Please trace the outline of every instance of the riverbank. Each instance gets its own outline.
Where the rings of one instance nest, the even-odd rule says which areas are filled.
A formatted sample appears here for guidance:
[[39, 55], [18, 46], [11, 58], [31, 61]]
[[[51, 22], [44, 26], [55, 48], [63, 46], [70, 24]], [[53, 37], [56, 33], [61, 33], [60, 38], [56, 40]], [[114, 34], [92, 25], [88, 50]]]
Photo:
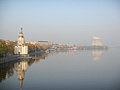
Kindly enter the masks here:
[[32, 52], [27, 55], [11, 55], [4, 57], [0, 58], [0, 64], [9, 63], [10, 62], [17, 61], [24, 58], [30, 59], [31, 57], [31, 59], [35, 57], [35, 56], [39, 56], [41, 54], [46, 52], [44, 51], [35, 51], [37, 52]]
[[18, 60], [20, 60], [20, 56], [18, 55], [11, 55], [4, 57], [0, 58], [0, 64], [2, 64], [12, 62]]

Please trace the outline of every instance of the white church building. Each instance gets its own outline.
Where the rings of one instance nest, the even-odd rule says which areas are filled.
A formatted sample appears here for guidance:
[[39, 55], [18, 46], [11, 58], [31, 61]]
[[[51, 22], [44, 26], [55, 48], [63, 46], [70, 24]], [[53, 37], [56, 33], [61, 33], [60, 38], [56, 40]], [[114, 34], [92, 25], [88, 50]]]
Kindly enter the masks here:
[[28, 54], [28, 46], [25, 45], [24, 35], [23, 34], [22, 29], [24, 28], [21, 28], [21, 32], [19, 34], [18, 39], [17, 46], [14, 47], [14, 54], [17, 54], [24, 55]]

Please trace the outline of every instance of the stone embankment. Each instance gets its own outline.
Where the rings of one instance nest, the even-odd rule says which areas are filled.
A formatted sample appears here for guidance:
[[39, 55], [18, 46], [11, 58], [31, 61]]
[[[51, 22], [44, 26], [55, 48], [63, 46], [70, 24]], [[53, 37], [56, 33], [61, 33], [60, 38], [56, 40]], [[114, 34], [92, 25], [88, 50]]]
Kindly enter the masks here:
[[1, 58], [0, 59], [0, 64], [8, 63], [11, 62], [20, 60], [20, 56], [18, 55], [12, 55], [8, 56], [5, 57]]

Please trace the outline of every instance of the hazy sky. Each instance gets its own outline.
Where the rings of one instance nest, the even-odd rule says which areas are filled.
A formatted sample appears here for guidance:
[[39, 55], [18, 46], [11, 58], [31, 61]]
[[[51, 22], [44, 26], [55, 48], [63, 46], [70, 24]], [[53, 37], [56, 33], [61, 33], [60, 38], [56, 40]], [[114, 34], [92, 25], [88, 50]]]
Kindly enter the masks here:
[[91, 44], [91, 38], [94, 36], [99, 36], [103, 40], [104, 44], [111, 46], [120, 46], [120, 39], [119, 41], [120, 35], [120, 0], [0, 0], [0, 37], [1, 39], [10, 40], [17, 40], [18, 34], [20, 31], [20, 27], [22, 26], [26, 41], [30, 41], [47, 40], [60, 43], [75, 43], [84, 45], [88, 45]]

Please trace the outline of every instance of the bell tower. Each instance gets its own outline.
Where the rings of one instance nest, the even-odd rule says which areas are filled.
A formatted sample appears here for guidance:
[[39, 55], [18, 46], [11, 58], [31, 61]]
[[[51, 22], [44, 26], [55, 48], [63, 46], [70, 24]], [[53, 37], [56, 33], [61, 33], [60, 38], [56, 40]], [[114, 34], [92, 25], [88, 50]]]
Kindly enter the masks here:
[[21, 26], [21, 31], [18, 36], [18, 44], [17, 42], [18, 46], [24, 46], [25, 43], [24, 38], [23, 32], [23, 28]]

